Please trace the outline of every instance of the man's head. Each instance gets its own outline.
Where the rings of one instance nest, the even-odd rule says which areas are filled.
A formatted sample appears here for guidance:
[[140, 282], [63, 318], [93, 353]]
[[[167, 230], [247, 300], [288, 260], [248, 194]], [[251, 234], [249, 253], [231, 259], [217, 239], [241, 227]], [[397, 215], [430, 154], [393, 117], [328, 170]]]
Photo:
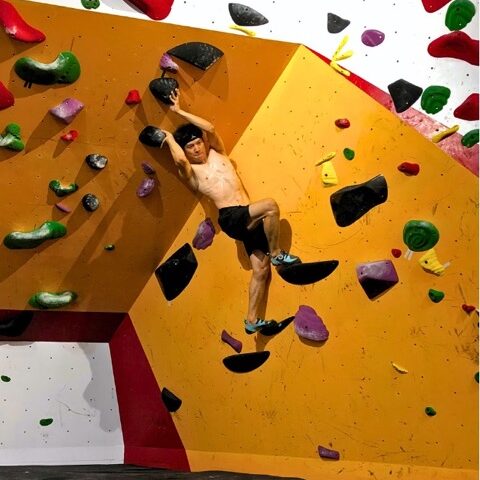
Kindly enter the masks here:
[[176, 141], [183, 149], [187, 158], [190, 163], [204, 163], [207, 158], [207, 150], [203, 138], [203, 133], [201, 129], [190, 123], [178, 127], [173, 134]]

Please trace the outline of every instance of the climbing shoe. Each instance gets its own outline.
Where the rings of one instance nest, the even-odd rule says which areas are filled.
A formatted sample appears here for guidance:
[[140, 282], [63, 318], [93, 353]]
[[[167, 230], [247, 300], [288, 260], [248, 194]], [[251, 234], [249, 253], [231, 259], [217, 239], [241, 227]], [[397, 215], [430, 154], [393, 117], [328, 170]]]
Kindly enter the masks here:
[[274, 320], [265, 320], [258, 318], [254, 323], [248, 322], [246, 319], [244, 322], [245, 328], [245, 332], [249, 335], [259, 332], [261, 333], [261, 330], [266, 327], [271, 327], [277, 324], [278, 323]]
[[279, 254], [273, 257], [271, 257], [271, 263], [275, 266], [286, 266], [296, 264], [301, 262], [300, 258], [296, 256], [282, 250], [281, 250]]

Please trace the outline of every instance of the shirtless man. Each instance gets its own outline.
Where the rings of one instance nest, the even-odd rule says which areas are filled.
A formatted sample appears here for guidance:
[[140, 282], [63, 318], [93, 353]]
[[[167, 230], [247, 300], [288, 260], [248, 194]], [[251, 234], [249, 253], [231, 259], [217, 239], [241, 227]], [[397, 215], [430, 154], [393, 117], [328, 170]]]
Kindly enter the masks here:
[[228, 236], [243, 242], [252, 266], [252, 275], [249, 287], [248, 311], [245, 321], [245, 331], [250, 334], [260, 331], [264, 327], [274, 324], [274, 320], [268, 321], [258, 318], [258, 310], [266, 294], [266, 289], [270, 273], [270, 263], [276, 266], [289, 265], [300, 262], [299, 258], [280, 249], [279, 244], [279, 208], [275, 200], [269, 198], [251, 202], [227, 154], [222, 140], [216, 132], [214, 126], [208, 121], [181, 109], [180, 104], [180, 93], [177, 89], [170, 97], [172, 104], [170, 109], [189, 123], [179, 127], [173, 134], [164, 130], [165, 138], [180, 176], [192, 190], [200, 192], [212, 200], [219, 210], [218, 222], [221, 228]]

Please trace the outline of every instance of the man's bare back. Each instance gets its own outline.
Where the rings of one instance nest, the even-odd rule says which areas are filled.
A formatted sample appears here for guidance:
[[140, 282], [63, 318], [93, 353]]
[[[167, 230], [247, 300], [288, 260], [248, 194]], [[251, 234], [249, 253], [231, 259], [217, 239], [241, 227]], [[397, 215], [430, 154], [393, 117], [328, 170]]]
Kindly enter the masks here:
[[198, 191], [206, 196], [213, 201], [217, 208], [221, 208], [240, 205], [248, 205], [249, 198], [230, 160], [227, 156], [221, 154], [210, 148], [208, 153], [207, 162], [200, 164], [191, 164], [195, 175], [193, 181], [189, 182], [192, 187], [196, 187]]

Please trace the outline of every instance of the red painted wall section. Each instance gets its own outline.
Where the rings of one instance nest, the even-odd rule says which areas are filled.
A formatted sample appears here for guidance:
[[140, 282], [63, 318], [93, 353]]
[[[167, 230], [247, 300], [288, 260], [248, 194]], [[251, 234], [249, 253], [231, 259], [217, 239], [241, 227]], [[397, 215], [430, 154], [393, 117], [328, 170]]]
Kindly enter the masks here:
[[125, 319], [113, 336], [110, 342], [110, 348], [125, 448], [124, 463], [167, 468], [186, 471], [190, 471], [189, 465], [185, 450], [170, 414], [165, 407], [161, 398], [161, 392], [130, 319], [127, 314]]

